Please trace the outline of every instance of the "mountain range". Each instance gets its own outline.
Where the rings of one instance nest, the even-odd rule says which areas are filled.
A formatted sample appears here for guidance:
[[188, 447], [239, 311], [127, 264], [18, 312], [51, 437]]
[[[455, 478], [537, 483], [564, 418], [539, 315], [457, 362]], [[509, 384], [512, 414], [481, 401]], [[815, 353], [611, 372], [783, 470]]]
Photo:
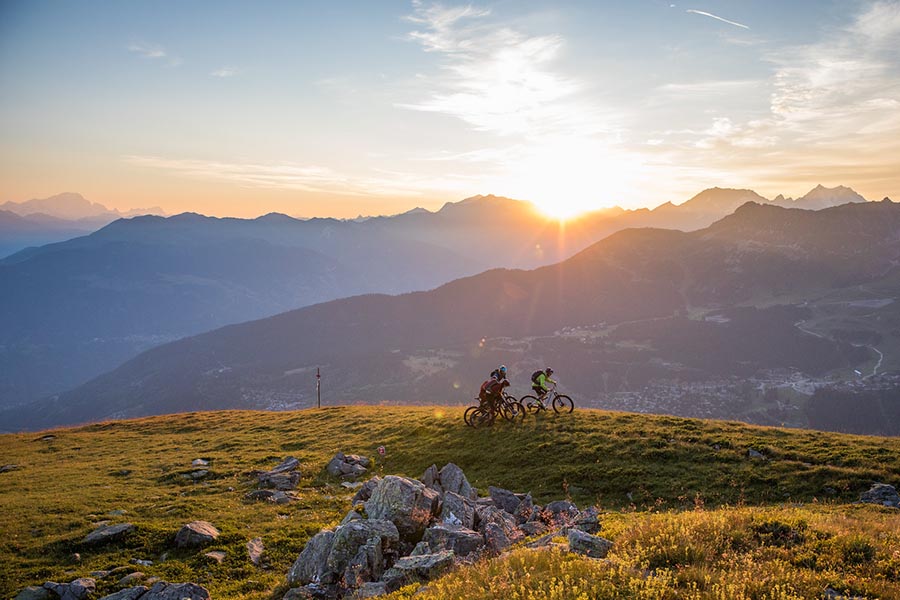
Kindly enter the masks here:
[[[209, 332], [154, 348], [76, 389], [18, 413], [41, 425], [212, 408], [283, 408], [308, 406], [313, 400], [312, 373], [321, 366], [329, 401], [465, 403], [469, 401], [488, 367], [505, 361], [523, 388], [532, 369], [555, 364], [569, 391], [585, 404], [599, 407], [622, 394], [633, 394], [661, 382], [688, 386], [733, 376], [746, 382], [776, 369], [814, 377], [843, 376], [855, 369], [872, 369], [878, 348], [855, 340], [836, 322], [817, 332], [803, 325], [816, 316], [818, 299], [833, 310], [835, 294], [866, 290], [887, 297], [866, 305], [889, 340], [878, 340], [881, 348], [898, 345], [900, 318], [893, 301], [900, 287], [900, 206], [889, 202], [849, 204], [818, 211], [796, 210], [751, 202], [707, 228], [691, 232], [645, 228], [619, 231], [561, 263], [530, 270], [496, 269], [448, 283], [433, 290], [399, 295], [366, 295], [329, 302]], [[738, 390], [713, 407], [735, 418], [744, 400]], [[845, 301], [848, 311], [858, 300]]]
[[135, 209], [122, 212], [88, 200], [76, 193], [63, 193], [51, 197], [20, 202], [8, 201], [0, 205], [0, 259], [28, 247], [41, 246], [88, 234], [118, 219], [146, 214], [165, 214], [161, 208]]

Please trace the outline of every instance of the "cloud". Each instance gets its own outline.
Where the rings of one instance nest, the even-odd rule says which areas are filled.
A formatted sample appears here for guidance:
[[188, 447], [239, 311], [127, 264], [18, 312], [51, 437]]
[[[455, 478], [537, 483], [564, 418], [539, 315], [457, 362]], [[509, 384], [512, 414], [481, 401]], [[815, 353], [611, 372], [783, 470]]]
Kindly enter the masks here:
[[127, 163], [145, 168], [159, 169], [185, 176], [213, 181], [227, 182], [249, 187], [356, 196], [422, 196], [434, 190], [452, 190], [467, 191], [473, 184], [472, 179], [462, 175], [447, 174], [440, 178], [397, 171], [374, 170], [369, 174], [362, 175], [338, 172], [327, 166], [286, 162], [269, 163], [253, 162], [236, 162], [194, 159], [175, 159], [156, 156], [129, 155], [122, 157]]
[[227, 78], [232, 77], [238, 74], [240, 72], [236, 69], [231, 67], [222, 67], [211, 72], [210, 71], [210, 76], [220, 78]]
[[426, 98], [418, 101], [396, 104], [399, 108], [450, 115], [462, 120], [478, 131], [502, 135], [538, 136], [577, 133], [590, 135], [611, 130], [610, 115], [601, 114], [596, 106], [578, 101], [576, 96], [587, 89], [584, 83], [555, 71], [552, 67], [563, 52], [564, 39], [557, 35], [529, 35], [492, 22], [490, 10], [470, 6], [448, 7], [438, 4], [425, 5], [414, 1], [414, 13], [405, 18], [418, 27], [407, 36], [421, 45], [424, 51], [441, 55], [443, 60], [436, 75], [422, 77]]
[[128, 51], [137, 54], [143, 58], [153, 60], [160, 60], [165, 59], [168, 66], [176, 67], [182, 64], [183, 60], [179, 57], [175, 56], [170, 56], [163, 47], [155, 44], [150, 44], [142, 42], [133, 42], [127, 46]]
[[737, 27], [749, 30], [750, 28], [749, 26], [733, 21], [724, 18], [708, 12], [692, 9], [688, 9], [684, 12], [688, 13], [695, 14], [712, 18], [717, 20]]

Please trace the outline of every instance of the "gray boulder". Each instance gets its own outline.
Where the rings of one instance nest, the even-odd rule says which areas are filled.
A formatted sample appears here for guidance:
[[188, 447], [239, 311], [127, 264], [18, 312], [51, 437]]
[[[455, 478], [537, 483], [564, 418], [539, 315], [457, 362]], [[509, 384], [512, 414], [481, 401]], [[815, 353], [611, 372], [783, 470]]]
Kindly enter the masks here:
[[192, 583], [172, 584], [162, 581], [153, 584], [152, 586], [144, 595], [140, 596], [140, 600], [210, 600], [210, 593], [202, 586]]
[[860, 502], [877, 504], [896, 508], [900, 507], [900, 496], [895, 487], [887, 484], [879, 483], [875, 483], [870, 489], [862, 494], [860, 498]]
[[150, 589], [145, 586], [136, 586], [127, 588], [101, 598], [100, 600], [136, 600], [145, 594]]
[[123, 523], [121, 524], [102, 526], [89, 533], [81, 542], [85, 545], [100, 545], [112, 542], [119, 541], [129, 534], [134, 531], [135, 527], [132, 523]]
[[426, 469], [423, 475], [420, 479], [423, 483], [427, 487], [436, 491], [439, 493], [443, 493], [444, 491], [440, 483], [440, 479], [439, 472], [436, 465], [434, 463]]
[[265, 473], [259, 475], [259, 486], [262, 488], [284, 491], [292, 490], [296, 488], [299, 482], [301, 477], [299, 472], [291, 472], [289, 473]]
[[507, 534], [503, 527], [493, 522], [488, 522], [483, 529], [483, 533], [485, 546], [490, 553], [498, 554], [502, 552], [514, 543]]
[[453, 463], [448, 463], [439, 471], [439, 479], [442, 489], [446, 492], [453, 492], [473, 500], [477, 499], [477, 492], [470, 484], [461, 468]]
[[384, 554], [396, 551], [400, 537], [396, 526], [391, 521], [371, 519], [362, 521], [352, 521], [335, 529], [331, 550], [326, 561], [326, 571], [337, 574], [343, 574], [347, 585], [354, 587], [365, 581], [375, 580], [380, 577], [384, 567]]
[[344, 525], [352, 521], [364, 520], [364, 516], [355, 510], [351, 509], [345, 516], [341, 521], [340, 525]]
[[521, 525], [520, 529], [525, 536], [530, 537], [543, 535], [548, 532], [550, 528], [542, 522], [538, 521], [530, 521]]
[[544, 509], [542, 515], [545, 520], [552, 526], [559, 527], [566, 527], [572, 525], [578, 517], [580, 510], [572, 503], [565, 500], [550, 502]]
[[389, 592], [387, 586], [384, 582], [366, 582], [359, 587], [356, 593], [356, 598], [364, 599], [365, 598], [373, 598], [378, 596], [385, 595]]
[[257, 537], [248, 541], [247, 546], [248, 558], [253, 565], [258, 566], [261, 564], [265, 551], [265, 547], [262, 538]]
[[454, 563], [454, 555], [451, 550], [430, 554], [404, 557], [399, 559], [394, 566], [384, 573], [382, 580], [386, 585], [387, 590], [391, 592], [396, 590], [408, 583], [415, 581], [427, 581], [439, 576], [448, 570]]
[[592, 558], [605, 558], [614, 543], [604, 538], [586, 533], [576, 529], [570, 529], [568, 533], [569, 550]]
[[488, 490], [491, 498], [497, 507], [511, 514], [515, 514], [521, 500], [516, 494], [508, 490], [492, 486], [489, 486]]
[[15, 597], [14, 600], [52, 600], [54, 597], [50, 590], [40, 586], [28, 586], [20, 591]]
[[62, 600], [86, 600], [96, 589], [96, 583], [94, 579], [88, 578], [79, 578], [67, 584], [61, 584], [53, 582], [46, 582], [43, 587], [58, 596]]
[[329, 583], [336, 579], [336, 574], [330, 572], [327, 567], [327, 560], [332, 548], [335, 532], [326, 530], [318, 533], [310, 539], [288, 573], [288, 583], [293, 586], [306, 584], [316, 581]]
[[459, 525], [466, 528], [471, 529], [475, 528], [476, 513], [474, 503], [468, 498], [454, 492], [445, 492], [443, 498], [442, 507], [440, 515], [440, 519], [443, 523]]
[[366, 501], [370, 498], [372, 493], [381, 481], [381, 477], [376, 475], [363, 483], [356, 493], [351, 501], [354, 506], [358, 504]]
[[401, 539], [408, 542], [417, 543], [439, 509], [440, 497], [435, 491], [428, 488], [420, 481], [392, 475], [384, 478], [373, 491], [371, 497], [365, 504], [366, 512], [370, 519], [382, 519], [391, 521], [398, 529]]
[[427, 543], [431, 553], [441, 551], [452, 550], [456, 556], [465, 557], [480, 550], [484, 545], [484, 539], [482, 535], [469, 529], [461, 527], [441, 524], [427, 529], [423, 538], [423, 542]]
[[326, 466], [326, 471], [331, 475], [335, 477], [355, 478], [365, 474], [372, 461], [366, 457], [352, 454], [346, 455], [339, 451]]
[[522, 524], [530, 520], [533, 516], [536, 510], [530, 492], [520, 500], [514, 514], [518, 523]]
[[342, 473], [341, 466], [344, 462], [345, 455], [339, 451], [331, 460], [327, 465], [326, 468], [327, 473], [335, 477], [339, 477]]
[[582, 511], [581, 511], [575, 519], [573, 525], [575, 529], [591, 534], [595, 534], [599, 532], [601, 528], [599, 520], [599, 512], [596, 507], [590, 507]]
[[524, 537], [522, 532], [518, 527], [514, 516], [499, 508], [492, 506], [478, 507], [478, 530], [486, 534], [488, 525], [493, 525], [499, 528], [510, 541], [512, 543], [519, 541]]
[[175, 546], [179, 548], [196, 547], [206, 545], [216, 540], [219, 536], [219, 531], [210, 523], [206, 521], [194, 521], [183, 526], [176, 535], [175, 540]]

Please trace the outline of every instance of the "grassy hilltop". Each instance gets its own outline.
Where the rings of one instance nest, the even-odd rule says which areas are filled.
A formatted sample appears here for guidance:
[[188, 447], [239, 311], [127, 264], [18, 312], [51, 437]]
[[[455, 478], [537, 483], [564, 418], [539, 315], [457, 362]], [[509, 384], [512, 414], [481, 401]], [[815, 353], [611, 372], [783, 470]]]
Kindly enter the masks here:
[[[375, 473], [419, 476], [431, 463], [455, 462], [482, 491], [490, 485], [531, 492], [539, 503], [570, 496], [579, 506], [597, 504], [603, 509], [601, 534], [617, 542], [608, 562], [597, 562], [551, 550], [517, 550], [502, 558], [468, 567], [431, 584], [426, 598], [501, 597], [540, 598], [785, 598], [820, 597], [825, 586], [873, 597], [900, 598], [900, 510], [850, 504], [875, 481], [900, 485], [900, 440], [748, 426], [736, 423], [586, 410], [477, 431], [463, 426], [460, 408], [343, 407], [285, 413], [236, 411], [171, 415], [35, 433], [0, 436], [0, 463], [20, 467], [0, 475], [0, 597], [11, 597], [24, 586], [71, 579], [148, 558], [155, 564], [132, 569], [173, 582], [194, 581], [209, 588], [214, 598], [281, 598], [287, 570], [310, 536], [342, 519], [353, 493], [322, 472], [335, 451], [362, 453], [376, 460]], [[244, 496], [254, 485], [247, 472], [271, 467], [288, 454], [302, 461], [299, 500], [286, 506], [247, 501]], [[173, 550], [172, 539], [180, 526], [195, 519], [210, 520], [222, 533], [217, 543], [202, 550]], [[79, 543], [100, 521], [135, 523], [137, 530], [123, 542], [92, 550]], [[247, 558], [246, 542], [256, 536], [264, 539], [267, 568], [254, 567]], [[186, 477], [195, 458], [210, 460], [210, 475], [197, 482]], [[221, 565], [202, 555], [211, 549], [227, 552]], [[112, 581], [98, 583], [101, 593], [116, 591]], [[382, 459], [374, 450], [381, 444], [388, 450]], [[749, 457], [750, 449], [763, 453], [764, 459]]]

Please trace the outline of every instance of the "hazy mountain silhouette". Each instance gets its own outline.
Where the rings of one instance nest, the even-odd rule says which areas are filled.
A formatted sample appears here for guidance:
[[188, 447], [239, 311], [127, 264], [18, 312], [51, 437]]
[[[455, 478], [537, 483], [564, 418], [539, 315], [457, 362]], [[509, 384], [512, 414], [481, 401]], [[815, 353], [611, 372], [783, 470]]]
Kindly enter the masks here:
[[[620, 231], [561, 263], [530, 271], [499, 269], [451, 282], [432, 291], [392, 296], [368, 295], [329, 302], [173, 342], [141, 354], [119, 368], [32, 411], [39, 425], [197, 409], [302, 406], [311, 402], [311, 374], [317, 365], [325, 368], [331, 401], [365, 401], [466, 402], [492, 360], [513, 363], [519, 378], [544, 361], [563, 366], [574, 391], [587, 394], [624, 363], [664, 373], [672, 360], [693, 377], [734, 374], [749, 375], [760, 369], [790, 366], [817, 375], [861, 363], [871, 356], [866, 348], [805, 333], [793, 325], [807, 314], [802, 306], [776, 305], [779, 297], [795, 298], [884, 279], [893, 273], [900, 251], [900, 206], [888, 202], [841, 206], [816, 212], [749, 203], [707, 229], [691, 232], [644, 229]], [[718, 311], [720, 322], [688, 317], [699, 307]], [[589, 333], [616, 325], [601, 336]]]
[[0, 204], [0, 210], [5, 210], [24, 216], [39, 214], [71, 221], [86, 220], [106, 220], [104, 224], [119, 218], [150, 214], [164, 215], [165, 213], [160, 207], [142, 208], [120, 211], [116, 209], [110, 209], [99, 203], [91, 202], [78, 193], [66, 192], [46, 198], [17, 202], [10, 201]]

